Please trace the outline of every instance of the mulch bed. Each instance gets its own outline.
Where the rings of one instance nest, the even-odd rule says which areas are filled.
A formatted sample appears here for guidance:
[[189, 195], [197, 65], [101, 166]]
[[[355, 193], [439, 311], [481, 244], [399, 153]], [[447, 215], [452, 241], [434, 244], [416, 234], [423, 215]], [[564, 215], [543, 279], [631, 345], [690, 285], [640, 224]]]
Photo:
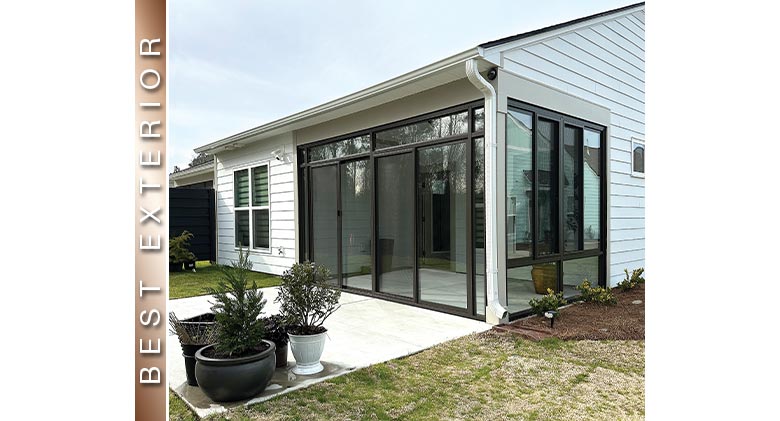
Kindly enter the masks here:
[[[613, 290], [618, 303], [613, 306], [604, 306], [593, 303], [577, 303], [560, 309], [554, 324], [554, 329], [550, 329], [549, 320], [542, 316], [532, 316], [518, 320], [508, 324], [493, 327], [497, 332], [517, 334], [527, 339], [538, 340], [553, 337], [566, 340], [643, 340], [645, 335], [645, 288], [643, 284], [631, 290], [625, 291], [618, 289]], [[631, 304], [637, 300], [641, 300], [641, 304]]]

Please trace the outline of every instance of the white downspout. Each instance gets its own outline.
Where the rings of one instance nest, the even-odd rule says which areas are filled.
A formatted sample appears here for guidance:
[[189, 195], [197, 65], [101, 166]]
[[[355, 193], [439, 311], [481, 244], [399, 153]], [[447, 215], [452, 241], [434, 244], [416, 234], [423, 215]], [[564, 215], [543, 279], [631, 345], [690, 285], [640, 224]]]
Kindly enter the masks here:
[[479, 74], [477, 60], [472, 58], [466, 62], [466, 74], [471, 83], [484, 94], [485, 102], [485, 128], [484, 132], [485, 162], [485, 181], [486, 249], [486, 292], [487, 296], [486, 321], [492, 324], [498, 324], [508, 315], [508, 311], [499, 303], [498, 272], [498, 264], [497, 220], [496, 197], [497, 185], [496, 180], [497, 128], [496, 116], [497, 108], [497, 98], [495, 90], [492, 85]]

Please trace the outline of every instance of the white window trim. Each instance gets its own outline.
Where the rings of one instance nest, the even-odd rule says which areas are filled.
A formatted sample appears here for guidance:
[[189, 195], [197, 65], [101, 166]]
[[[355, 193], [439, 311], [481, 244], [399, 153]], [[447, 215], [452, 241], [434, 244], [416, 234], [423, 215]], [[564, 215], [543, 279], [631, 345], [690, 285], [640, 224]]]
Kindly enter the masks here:
[[[645, 178], [645, 172], [638, 172], [634, 171], [634, 155], [635, 145], [641, 146], [646, 154], [646, 147], [645, 140], [641, 138], [632, 137], [631, 142], [630, 157], [631, 155], [631, 173], [632, 177], [641, 178]], [[645, 171], [646, 169], [646, 155], [645, 156]]]
[[[236, 229], [236, 211], [248, 211], [249, 227], [249, 246], [247, 250], [251, 253], [269, 255], [272, 253], [271, 240], [271, 193], [270, 188], [271, 170], [270, 159], [263, 161], [255, 162], [239, 167], [235, 167], [232, 172], [232, 177], [233, 185], [232, 189], [233, 195], [233, 205], [234, 219], [233, 223], [234, 237], [234, 250], [239, 251], [242, 247], [235, 245]], [[252, 176], [252, 169], [262, 166], [266, 166], [268, 173], [268, 194], [269, 198], [268, 205], [264, 206], [256, 206], [252, 205], [253, 201]], [[254, 238], [253, 234], [254, 230], [253, 224], [254, 220], [253, 215], [253, 210], [268, 210], [269, 226], [269, 248], [260, 248], [254, 247]], [[249, 205], [240, 207], [236, 206], [235, 197], [236, 193], [235, 178], [235, 172], [247, 170], [249, 177]]]

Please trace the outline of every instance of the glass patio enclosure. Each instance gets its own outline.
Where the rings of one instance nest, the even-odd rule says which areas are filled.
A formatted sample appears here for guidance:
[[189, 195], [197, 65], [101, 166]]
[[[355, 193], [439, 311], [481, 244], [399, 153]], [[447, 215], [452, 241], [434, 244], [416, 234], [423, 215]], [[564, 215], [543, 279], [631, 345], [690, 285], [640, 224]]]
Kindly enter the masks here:
[[606, 244], [605, 199], [606, 184], [604, 127], [517, 101], [510, 101], [506, 121], [506, 293], [508, 310], [513, 314], [519, 314], [529, 309], [529, 300], [545, 294], [548, 288], [563, 293], [566, 299], [578, 294], [575, 287], [586, 279], [593, 285], [605, 285], [605, 248]]
[[[330, 268], [334, 285], [356, 293], [370, 295], [484, 320], [485, 302], [484, 107], [479, 101], [360, 132], [299, 147], [299, 203], [303, 204], [300, 222], [301, 259], [316, 262]], [[586, 277], [594, 283], [603, 283], [603, 219], [602, 205], [603, 128], [517, 103], [507, 116], [506, 145], [506, 292], [510, 311], [519, 314], [528, 309], [528, 300], [536, 295], [541, 284], [571, 295], [572, 287]]]

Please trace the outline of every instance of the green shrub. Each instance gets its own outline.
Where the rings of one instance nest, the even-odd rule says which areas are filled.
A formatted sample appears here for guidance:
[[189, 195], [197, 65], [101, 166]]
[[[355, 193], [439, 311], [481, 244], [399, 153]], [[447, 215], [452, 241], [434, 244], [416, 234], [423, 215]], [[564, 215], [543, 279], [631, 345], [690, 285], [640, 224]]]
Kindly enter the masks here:
[[644, 268], [639, 268], [631, 272], [630, 276], [627, 269], [624, 270], [626, 276], [624, 280], [618, 283], [617, 286], [623, 290], [629, 290], [635, 288], [636, 286], [645, 282], [643, 275], [644, 271]]
[[275, 343], [277, 347], [281, 347], [288, 343], [287, 328], [283, 315], [273, 315], [266, 318], [262, 319], [265, 325], [265, 335], [264, 339], [269, 340]]
[[559, 307], [566, 304], [567, 302], [563, 297], [563, 292], [556, 293], [551, 289], [547, 288], [547, 294], [539, 298], [530, 299], [529, 304], [533, 312], [538, 315], [542, 315], [548, 311], [557, 311]]
[[281, 284], [279, 288], [279, 294], [274, 302], [281, 303], [280, 311], [283, 316], [288, 327], [288, 332], [299, 335], [312, 335], [327, 331], [322, 325], [327, 318], [340, 307], [338, 303], [341, 291], [333, 288], [329, 285], [330, 271], [324, 267], [311, 262], [295, 264], [281, 276]]
[[232, 266], [218, 265], [222, 276], [216, 288], [209, 288], [209, 293], [214, 295], [211, 310], [215, 314], [216, 330], [217, 328], [215, 350], [218, 357], [226, 358], [233, 358], [252, 354], [261, 344], [264, 334], [264, 321], [259, 318], [266, 303], [262, 290], [257, 287], [256, 282], [252, 281], [251, 287], [247, 287], [248, 274], [252, 267], [248, 252], [240, 248], [238, 261], [232, 261]]
[[581, 294], [580, 299], [585, 302], [594, 302], [603, 305], [615, 305], [617, 301], [610, 289], [597, 286], [598, 287], [592, 287], [589, 281], [586, 279], [576, 288]]
[[169, 263], [181, 263], [195, 261], [196, 257], [189, 249], [190, 245], [189, 241], [193, 238], [193, 234], [186, 230], [184, 230], [180, 235], [169, 239]]

